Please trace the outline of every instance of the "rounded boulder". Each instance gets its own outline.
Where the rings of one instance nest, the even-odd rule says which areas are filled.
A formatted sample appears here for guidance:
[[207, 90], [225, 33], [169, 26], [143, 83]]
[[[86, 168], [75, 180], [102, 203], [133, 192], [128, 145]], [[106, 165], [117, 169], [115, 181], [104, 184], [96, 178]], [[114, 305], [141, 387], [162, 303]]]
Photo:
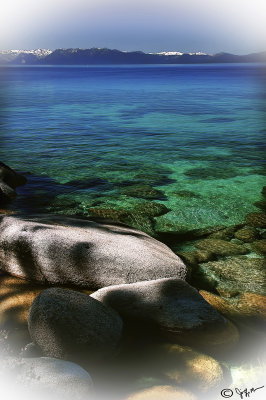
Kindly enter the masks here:
[[51, 288], [43, 291], [36, 297], [30, 309], [28, 320], [28, 327], [32, 339], [41, 349], [45, 356], [58, 358], [72, 361], [83, 360], [90, 364], [112, 357], [117, 353], [122, 335], [123, 324], [121, 319], [115, 311], [96, 300], [85, 294], [66, 289], [56, 288]]

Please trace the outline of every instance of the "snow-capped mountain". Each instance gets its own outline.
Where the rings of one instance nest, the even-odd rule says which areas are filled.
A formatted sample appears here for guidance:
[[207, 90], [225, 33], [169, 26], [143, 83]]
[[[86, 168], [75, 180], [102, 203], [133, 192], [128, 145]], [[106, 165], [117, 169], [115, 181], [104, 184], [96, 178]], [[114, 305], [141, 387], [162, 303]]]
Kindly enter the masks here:
[[76, 48], [70, 48], [68, 49], [57, 49], [53, 51], [48, 49], [22, 50], [6, 50], [0, 51], [0, 64], [5, 65], [81, 65], [112, 64], [186, 64], [209, 63], [232, 63], [255, 62], [266, 62], [266, 52], [257, 53], [246, 55], [237, 55], [226, 53], [220, 53], [211, 55], [201, 52], [193, 52], [185, 53], [178, 51], [166, 51], [155, 53], [145, 53], [141, 51], [122, 51], [114, 49], [102, 48], [92, 48], [88, 49]]

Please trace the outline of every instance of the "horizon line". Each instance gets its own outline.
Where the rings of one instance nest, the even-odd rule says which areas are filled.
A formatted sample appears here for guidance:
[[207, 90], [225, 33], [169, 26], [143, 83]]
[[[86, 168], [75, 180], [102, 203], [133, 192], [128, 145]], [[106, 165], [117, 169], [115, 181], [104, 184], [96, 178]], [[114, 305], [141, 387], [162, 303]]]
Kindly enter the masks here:
[[92, 47], [63, 47], [51, 48], [47, 47], [27, 48], [23, 48], [1, 49], [0, 52], [11, 51], [21, 51], [19, 52], [28, 51], [46, 50], [53, 52], [57, 50], [71, 50], [69, 49], [78, 50], [88, 50], [92, 49], [103, 50], [103, 49], [114, 50], [121, 52], [128, 53], [141, 52], [145, 54], [176, 53], [182, 53], [179, 55], [186, 54], [204, 54], [209, 55], [226, 54], [230, 54], [240, 56], [253, 54], [266, 52], [266, 50], [259, 50], [250, 52], [240, 53], [242, 54], [237, 53], [233, 53], [225, 51], [220, 51], [213, 53], [209, 53], [201, 50], [193, 51], [170, 50], [161, 50], [156, 52], [146, 51], [138, 49], [134, 50], [121, 50], [117, 48], [103, 47], [98, 47], [94, 46]]

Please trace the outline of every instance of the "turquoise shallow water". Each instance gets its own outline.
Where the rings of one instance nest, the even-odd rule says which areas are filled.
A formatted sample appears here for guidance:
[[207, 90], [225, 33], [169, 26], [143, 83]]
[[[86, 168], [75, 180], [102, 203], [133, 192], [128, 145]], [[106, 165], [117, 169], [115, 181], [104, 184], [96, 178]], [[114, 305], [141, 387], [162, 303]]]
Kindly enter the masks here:
[[144, 200], [139, 197], [130, 196], [125, 189], [135, 184], [147, 184], [162, 192], [153, 200], [164, 204], [172, 211], [156, 219], [156, 229], [165, 231], [190, 229], [219, 224], [228, 225], [241, 222], [247, 213], [259, 210], [252, 204], [260, 199], [261, 188], [265, 183], [265, 105], [266, 65], [236, 64], [149, 66], [10, 67], [1, 69], [1, 91], [0, 160], [27, 175], [28, 185], [18, 189], [19, 197], [11, 207], [25, 211], [53, 211], [70, 214], [77, 212], [85, 214], [90, 207], [99, 207], [131, 210]]

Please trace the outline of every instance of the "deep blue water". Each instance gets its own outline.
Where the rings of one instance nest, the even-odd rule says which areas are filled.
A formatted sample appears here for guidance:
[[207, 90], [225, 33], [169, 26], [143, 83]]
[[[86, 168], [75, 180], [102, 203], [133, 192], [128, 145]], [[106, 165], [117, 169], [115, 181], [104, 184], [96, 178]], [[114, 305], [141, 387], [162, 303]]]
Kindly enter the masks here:
[[198, 227], [221, 224], [227, 225], [240, 222], [248, 212], [259, 210], [252, 204], [259, 200], [262, 187], [265, 183], [265, 159], [266, 67], [262, 64], [213, 64], [209, 65], [145, 66], [92, 66], [10, 67], [1, 69], [0, 160], [28, 176], [28, 185], [17, 190], [20, 195], [12, 207], [28, 211], [53, 211], [72, 214], [78, 211], [85, 214], [91, 206], [120, 209], [134, 209], [143, 199], [126, 194], [124, 189], [131, 185], [149, 184], [163, 193], [154, 200], [165, 204], [172, 211], [157, 219], [157, 230], [193, 229]]

